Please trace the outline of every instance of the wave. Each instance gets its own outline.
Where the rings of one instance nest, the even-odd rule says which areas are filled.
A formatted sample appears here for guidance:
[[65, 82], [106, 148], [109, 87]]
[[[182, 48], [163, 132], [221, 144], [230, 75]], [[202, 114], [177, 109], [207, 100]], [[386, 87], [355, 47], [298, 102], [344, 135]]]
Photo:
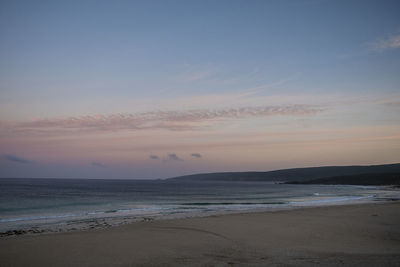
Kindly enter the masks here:
[[301, 201], [290, 201], [289, 204], [295, 204], [293, 205], [300, 204], [317, 204], [337, 202], [352, 201], [366, 199], [376, 197], [373, 195], [368, 195], [366, 196], [349, 196], [333, 198], [323, 199], [317, 199]]
[[183, 203], [179, 205], [188, 206], [208, 206], [233, 205], [263, 205], [284, 204], [288, 204], [288, 202], [255, 202], [257, 203], [251, 202], [216, 202], [218, 203], [212, 202], [191, 202], [187, 203]]
[[[329, 203], [361, 200], [375, 197], [375, 195], [369, 195], [365, 196], [349, 196], [299, 200], [291, 201], [280, 201], [258, 202], [194, 202], [178, 203], [167, 206], [156, 206], [138, 207], [129, 209], [116, 209], [92, 211], [85, 212], [50, 215], [30, 216], [7, 218], [0, 218], [0, 223], [9, 223], [16, 222], [48, 220], [59, 220], [75, 218], [89, 218], [95, 216], [100, 216], [109, 217], [120, 216], [123, 214], [131, 213], [130, 215], [136, 216], [141, 216], [150, 214], [155, 215], [160, 215], [186, 212], [183, 210], [191, 210], [198, 209], [206, 211], [208, 210], [231, 209], [242, 209], [245, 207], [251, 208], [252, 207], [261, 207], [269, 205], [311, 205]], [[320, 196], [320, 194], [314, 194], [314, 198]]]
[[61, 214], [63, 215], [59, 215], [41, 216], [24, 217], [12, 218], [8, 218], [0, 219], [0, 223], [10, 222], [25, 221], [43, 220], [46, 219], [59, 219], [71, 217], [78, 216], [74, 214]]
[[114, 214], [123, 213], [136, 212], [149, 211], [164, 210], [168, 210], [172, 208], [166, 207], [159, 207], [155, 206], [153, 207], [136, 208], [128, 209], [116, 209], [101, 211], [93, 211], [71, 214], [46, 215], [40, 216], [28, 216], [24, 217], [4, 218], [0, 218], [0, 223], [16, 222], [29, 221], [47, 220], [58, 219], [62, 219], [66, 218], [79, 217], [92, 216], [104, 214]]

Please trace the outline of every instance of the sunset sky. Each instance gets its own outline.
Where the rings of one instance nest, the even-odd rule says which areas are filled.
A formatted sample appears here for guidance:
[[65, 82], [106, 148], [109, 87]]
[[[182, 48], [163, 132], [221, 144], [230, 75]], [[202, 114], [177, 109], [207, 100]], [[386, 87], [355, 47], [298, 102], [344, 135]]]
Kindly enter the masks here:
[[39, 1], [4, 1], [0, 1], [0, 177], [109, 178], [163, 178], [199, 172], [265, 170], [309, 166], [400, 163], [400, 1], [357, 1], [309, 0], [257, 1]]

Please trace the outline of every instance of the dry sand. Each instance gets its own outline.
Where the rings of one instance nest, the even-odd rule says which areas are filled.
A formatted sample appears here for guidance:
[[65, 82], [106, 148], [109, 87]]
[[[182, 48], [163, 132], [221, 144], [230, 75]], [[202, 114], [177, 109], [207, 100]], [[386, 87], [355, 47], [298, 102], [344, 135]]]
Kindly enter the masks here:
[[142, 222], [106, 229], [56, 234], [29, 236], [17, 236], [0, 239], [0, 266], [317, 266], [400, 266], [400, 203], [380, 203], [357, 205], [309, 208], [259, 213], [224, 215], [211, 217]]

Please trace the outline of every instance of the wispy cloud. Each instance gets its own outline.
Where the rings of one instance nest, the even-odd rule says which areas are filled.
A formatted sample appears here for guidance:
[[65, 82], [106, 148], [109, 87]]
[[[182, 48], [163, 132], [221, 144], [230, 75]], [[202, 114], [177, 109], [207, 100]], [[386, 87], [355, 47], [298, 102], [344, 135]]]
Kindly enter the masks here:
[[207, 69], [209, 70], [191, 71], [182, 73], [176, 77], [176, 80], [182, 82], [189, 82], [200, 81], [208, 78], [212, 76], [215, 72], [215, 70], [213, 69]]
[[[163, 162], [176, 161], [185, 161], [179, 157], [178, 156], [178, 155], [174, 153], [169, 153], [171, 154], [167, 154], [166, 157], [162, 157], [162, 160]], [[160, 156], [154, 155], [153, 154], [149, 156], [150, 159], [155, 160], [161, 160]]]
[[392, 34], [386, 37], [378, 39], [378, 40], [371, 42], [367, 43], [366, 45], [369, 49], [369, 50], [377, 52], [381, 52], [386, 50], [400, 48], [400, 33], [395, 33], [397, 34]]
[[168, 160], [175, 161], [182, 161], [184, 160], [180, 158], [174, 153], [170, 153], [172, 154], [168, 154]]
[[91, 165], [97, 167], [102, 167], [102, 168], [106, 167], [106, 165], [102, 163], [98, 162], [92, 162]]
[[9, 154], [4, 154], [3, 157], [7, 160], [13, 162], [15, 162], [25, 164], [33, 163], [34, 162], [25, 158], [20, 157], [15, 155]]
[[240, 97], [245, 97], [257, 94], [267, 89], [269, 89], [283, 85], [292, 80], [296, 78], [302, 74], [300, 73], [296, 73], [296, 74], [291, 76], [284, 79], [279, 80], [274, 82], [261, 85], [257, 86], [258, 87], [249, 88], [243, 91], [240, 95]]
[[391, 107], [400, 107], [400, 100], [395, 100], [393, 101], [387, 101], [383, 103], [385, 105]]
[[203, 156], [199, 153], [192, 153], [191, 156], [194, 157], [200, 158]]
[[63, 118], [43, 119], [21, 122], [0, 122], [0, 128], [2, 133], [17, 134], [23, 133], [32, 134], [49, 134], [54, 133], [61, 134], [65, 134], [77, 132], [101, 132], [127, 130], [160, 129], [180, 131], [181, 130], [192, 130], [200, 127], [202, 122], [218, 122], [232, 118], [241, 119], [255, 117], [278, 116], [294, 116], [313, 115], [325, 111], [325, 107], [310, 105], [288, 105], [284, 106], [265, 106], [236, 108], [216, 109], [201, 109], [181, 111], [158, 111], [134, 114], [125, 114], [121, 113], [108, 115], [98, 115]]

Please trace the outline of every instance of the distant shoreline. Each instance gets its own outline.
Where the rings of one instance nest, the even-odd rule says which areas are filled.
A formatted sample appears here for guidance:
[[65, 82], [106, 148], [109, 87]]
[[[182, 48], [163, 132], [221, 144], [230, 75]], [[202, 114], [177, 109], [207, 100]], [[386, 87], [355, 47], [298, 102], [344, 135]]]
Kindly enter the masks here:
[[[252, 171], [246, 172], [230, 172], [208, 173], [204, 173], [174, 177], [166, 179], [172, 181], [228, 181], [232, 182], [237, 181], [260, 181], [267, 182], [302, 183], [302, 182], [328, 178], [333, 178], [338, 179], [339, 177], [350, 176], [363, 175], [370, 178], [375, 175], [375, 181], [373, 185], [388, 185], [389, 180], [385, 181], [379, 182], [379, 176], [385, 176], [386, 180], [390, 174], [400, 176], [400, 163], [394, 164], [371, 165], [359, 166], [327, 166], [317, 167], [295, 168], [261, 172], [256, 172]], [[400, 184], [400, 178], [390, 180], [396, 182], [395, 184]], [[361, 178], [356, 185], [363, 185]], [[365, 181], [365, 185], [369, 185], [372, 181]], [[346, 180], [341, 180], [344, 184], [348, 184]]]
[[[119, 179], [111, 179], [114, 181], [125, 181], [129, 180], [144, 181], [250, 181], [279, 182], [304, 181], [316, 179], [342, 176], [362, 174], [379, 174], [400, 173], [400, 163], [393, 163], [389, 164], [365, 165], [326, 166], [292, 168], [275, 170], [269, 171], [248, 171], [200, 173], [165, 178], [143, 179], [133, 179], [129, 178]], [[38, 179], [77, 180], [110, 180], [110, 179], [100, 178], [92, 178], [44, 177], [0, 177], [0, 181], [10, 179]]]
[[304, 181], [296, 181], [286, 182], [286, 184], [310, 184], [333, 185], [354, 185], [377, 186], [391, 186], [398, 187], [400, 184], [400, 173], [365, 173], [363, 174], [349, 175], [341, 176], [337, 176], [317, 179]]

